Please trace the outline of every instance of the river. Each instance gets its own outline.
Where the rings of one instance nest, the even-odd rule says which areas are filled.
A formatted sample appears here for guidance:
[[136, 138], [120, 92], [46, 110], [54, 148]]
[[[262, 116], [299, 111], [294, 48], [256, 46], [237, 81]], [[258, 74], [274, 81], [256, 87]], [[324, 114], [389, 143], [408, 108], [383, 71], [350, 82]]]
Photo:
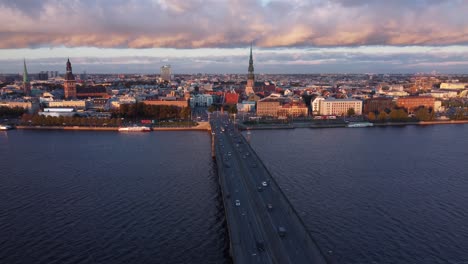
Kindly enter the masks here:
[[415, 126], [368, 128], [306, 129], [260, 131], [252, 131], [249, 137], [252, 145], [302, 216], [313, 235], [323, 249], [333, 251], [338, 263], [422, 263], [468, 263], [468, 125], [440, 125], [436, 126]]
[[228, 263], [228, 245], [223, 207], [216, 176], [216, 169], [210, 154], [210, 138], [206, 132], [157, 132], [141, 134], [126, 134], [111, 132], [18, 131], [0, 132], [0, 263], [224, 263]]

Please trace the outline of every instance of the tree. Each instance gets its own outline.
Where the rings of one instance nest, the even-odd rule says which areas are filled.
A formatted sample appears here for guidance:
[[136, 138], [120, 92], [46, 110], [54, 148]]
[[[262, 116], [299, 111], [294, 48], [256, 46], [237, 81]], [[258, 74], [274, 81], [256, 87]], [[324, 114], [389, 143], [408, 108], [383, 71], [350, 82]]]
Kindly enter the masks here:
[[458, 108], [458, 110], [457, 108], [455, 112], [451, 117], [452, 119], [457, 120], [464, 120], [465, 118], [465, 110], [462, 108]]
[[371, 121], [375, 121], [376, 120], [376, 116], [374, 112], [370, 112], [367, 117], [368, 117], [368, 120]]
[[213, 104], [209, 106], [208, 109], [209, 112], [212, 113], [215, 111], [217, 111], [217, 107]]
[[420, 107], [415, 113], [415, 117], [420, 121], [429, 121], [434, 120], [435, 116], [433, 111], [429, 111], [431, 110], [424, 107]]
[[350, 116], [354, 116], [355, 115], [355, 111], [354, 108], [349, 108], [347, 112], [347, 115]]
[[190, 116], [191, 112], [191, 111], [190, 107], [184, 107], [180, 112], [180, 118], [182, 119], [186, 119]]
[[401, 109], [393, 109], [390, 113], [390, 119], [393, 121], [406, 121], [408, 117], [408, 116], [405, 110]]
[[387, 121], [388, 116], [386, 112], [384, 111], [383, 111], [379, 113], [378, 117], [379, 121], [383, 122]]
[[233, 104], [235, 105], [232, 105], [228, 106], [228, 112], [231, 114], [237, 114], [238, 110], [237, 112], [237, 105]]

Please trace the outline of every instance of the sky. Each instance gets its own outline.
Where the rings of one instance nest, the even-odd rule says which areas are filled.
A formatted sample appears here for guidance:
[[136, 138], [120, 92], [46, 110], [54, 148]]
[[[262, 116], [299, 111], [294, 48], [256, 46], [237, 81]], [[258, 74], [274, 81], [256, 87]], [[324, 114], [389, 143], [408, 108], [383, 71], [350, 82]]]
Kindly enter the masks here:
[[437, 71], [443, 73], [468, 73], [468, 0], [120, 0], [0, 0], [0, 73], [17, 73], [22, 71], [22, 60], [26, 59], [29, 72], [56, 70], [64, 73], [66, 60], [70, 58], [75, 73], [159, 73], [159, 67], [169, 63], [175, 73], [246, 73], [248, 65], [249, 46], [253, 42], [256, 73], [412, 73]]

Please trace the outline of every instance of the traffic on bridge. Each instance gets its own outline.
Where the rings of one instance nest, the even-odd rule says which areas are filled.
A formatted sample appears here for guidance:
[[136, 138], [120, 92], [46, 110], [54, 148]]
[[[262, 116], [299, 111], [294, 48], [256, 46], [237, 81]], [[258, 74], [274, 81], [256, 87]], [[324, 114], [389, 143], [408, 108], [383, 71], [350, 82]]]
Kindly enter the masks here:
[[211, 123], [215, 155], [218, 166], [218, 171], [225, 209], [231, 243], [231, 254], [235, 263], [327, 263], [326, 258], [313, 239], [300, 218], [259, 158], [245, 139], [226, 115], [215, 113], [212, 117]]

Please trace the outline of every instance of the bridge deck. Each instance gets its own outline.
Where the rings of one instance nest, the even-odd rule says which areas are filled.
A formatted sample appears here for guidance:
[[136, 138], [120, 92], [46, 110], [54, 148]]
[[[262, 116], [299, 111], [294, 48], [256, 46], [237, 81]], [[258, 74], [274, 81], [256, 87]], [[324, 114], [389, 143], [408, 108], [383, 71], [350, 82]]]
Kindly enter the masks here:
[[326, 263], [325, 257], [310, 235], [305, 226], [288, 200], [259, 158], [243, 137], [228, 120], [226, 116], [215, 117], [212, 122], [213, 136], [220, 183], [222, 191], [231, 243], [231, 253], [235, 263]]

